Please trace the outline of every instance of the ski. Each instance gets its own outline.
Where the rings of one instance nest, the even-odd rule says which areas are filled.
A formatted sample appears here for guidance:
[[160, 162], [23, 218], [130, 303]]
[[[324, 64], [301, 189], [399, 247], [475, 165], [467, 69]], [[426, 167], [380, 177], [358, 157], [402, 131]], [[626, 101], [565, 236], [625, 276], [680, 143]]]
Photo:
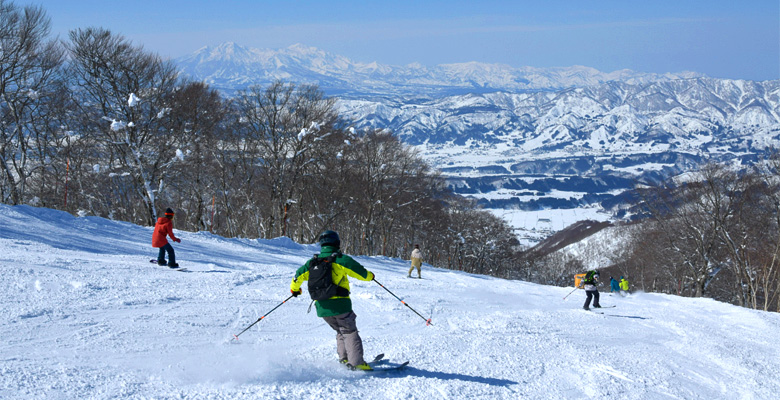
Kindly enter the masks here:
[[597, 311], [597, 309], [591, 308], [589, 309], [583, 309], [583, 311], [595, 314], [603, 314], [605, 313], [601, 311]]
[[[384, 359], [384, 353], [383, 353], [376, 355], [371, 361], [367, 361], [366, 364], [373, 366], [380, 363], [389, 361], [386, 359]], [[349, 368], [351, 368], [350, 364], [348, 364], [346, 360], [342, 360], [341, 363], [345, 366]]]
[[366, 363], [370, 365], [375, 364], [377, 364], [382, 362], [386, 362], [389, 360], [384, 359], [384, 353], [383, 353], [374, 357], [374, 359]]
[[599, 311], [597, 310], [608, 308], [613, 308], [617, 307], [614, 305], [609, 306], [593, 307], [589, 309], [583, 309], [584, 311], [588, 311], [592, 313], [599, 314], [604, 314], [604, 312], [603, 311]]
[[364, 372], [370, 373], [385, 372], [398, 371], [404, 369], [409, 363], [409, 361], [406, 361], [401, 364], [392, 366], [387, 366], [379, 368], [374, 368], [371, 370], [367, 370]]
[[374, 369], [366, 372], [382, 372], [395, 371], [400, 370], [406, 367], [410, 363], [407, 361], [398, 365], [387, 365], [390, 359], [384, 358], [384, 352], [374, 357], [375, 358], [367, 363]]
[[400, 364], [396, 365], [388, 365], [389, 359], [384, 358], [384, 354], [383, 353], [376, 356], [370, 361], [366, 362], [372, 367], [372, 370], [363, 370], [353, 369], [347, 364], [349, 368], [355, 371], [361, 371], [369, 373], [372, 372], [382, 372], [397, 371], [405, 368], [409, 363], [409, 361], [406, 361]]

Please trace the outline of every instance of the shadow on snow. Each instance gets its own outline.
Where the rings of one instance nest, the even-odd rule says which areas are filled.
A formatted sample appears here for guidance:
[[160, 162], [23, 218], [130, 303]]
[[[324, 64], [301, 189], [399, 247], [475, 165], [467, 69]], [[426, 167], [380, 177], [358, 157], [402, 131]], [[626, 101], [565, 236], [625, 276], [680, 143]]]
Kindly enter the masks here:
[[650, 319], [650, 318], [638, 316], [622, 315], [609, 314], [605, 314], [606, 316], [622, 318], [641, 319], [645, 320], [646, 319]]
[[511, 380], [477, 376], [455, 373], [450, 373], [438, 371], [429, 371], [412, 367], [407, 367], [397, 371], [390, 371], [386, 373], [374, 375], [369, 375], [378, 378], [393, 378], [413, 376], [438, 379], [443, 380], [457, 380], [467, 382], [479, 383], [494, 386], [508, 387], [519, 383]]

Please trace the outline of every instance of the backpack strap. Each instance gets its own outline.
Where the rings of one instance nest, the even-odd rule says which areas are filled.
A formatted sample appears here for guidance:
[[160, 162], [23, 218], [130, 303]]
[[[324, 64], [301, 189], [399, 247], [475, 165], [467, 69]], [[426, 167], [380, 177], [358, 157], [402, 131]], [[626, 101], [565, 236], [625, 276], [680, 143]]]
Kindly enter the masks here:
[[[343, 297], [348, 297], [350, 293], [351, 292], [347, 289], [340, 286], [339, 286], [334, 282], [334, 286], [336, 286], [337, 295]], [[342, 253], [339, 251], [337, 251], [333, 253], [328, 257], [328, 260], [331, 264], [331, 268], [332, 270], [332, 265], [338, 257], [342, 256]]]

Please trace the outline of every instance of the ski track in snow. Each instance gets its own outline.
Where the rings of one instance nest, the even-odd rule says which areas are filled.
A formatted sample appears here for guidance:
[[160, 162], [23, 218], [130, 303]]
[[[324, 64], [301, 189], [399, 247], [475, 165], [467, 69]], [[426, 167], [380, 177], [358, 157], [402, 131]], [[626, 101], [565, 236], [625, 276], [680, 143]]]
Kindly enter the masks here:
[[49, 209], [1, 205], [0, 210], [0, 283], [0, 399], [208, 398], [213, 399], [357, 398], [366, 399], [605, 399], [772, 399], [780, 390], [779, 314], [740, 308], [711, 300], [638, 293], [625, 298], [602, 293], [602, 303], [618, 305], [599, 314], [582, 312], [583, 293], [576, 292], [563, 302], [570, 289], [497, 279], [423, 266], [423, 280], [407, 279], [408, 261], [383, 257], [355, 257], [387, 287], [425, 317], [432, 316], [432, 327], [374, 282], [351, 281], [353, 303], [367, 358], [383, 352], [392, 364], [411, 360], [406, 370], [372, 375], [344, 370], [336, 361], [334, 333], [309, 307], [307, 296], [291, 299], [234, 341], [233, 336], [288, 297], [292, 273], [319, 248], [283, 239], [265, 240], [225, 239], [205, 233], [175, 232], [183, 241], [175, 246], [178, 261], [192, 272], [173, 272], [148, 262], [157, 253], [150, 245], [152, 228], [94, 218], [78, 218]]

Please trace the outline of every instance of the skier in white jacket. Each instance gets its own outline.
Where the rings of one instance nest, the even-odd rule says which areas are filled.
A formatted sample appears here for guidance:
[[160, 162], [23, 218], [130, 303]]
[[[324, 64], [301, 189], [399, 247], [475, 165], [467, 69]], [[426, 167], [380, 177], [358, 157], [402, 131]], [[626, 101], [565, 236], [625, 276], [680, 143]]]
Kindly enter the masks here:
[[411, 274], [415, 267], [417, 268], [418, 278], [422, 278], [421, 277], [422, 253], [421, 252], [418, 244], [416, 244], [414, 249], [411, 254], [411, 267], [408, 273], [408, 277], [411, 278]]

